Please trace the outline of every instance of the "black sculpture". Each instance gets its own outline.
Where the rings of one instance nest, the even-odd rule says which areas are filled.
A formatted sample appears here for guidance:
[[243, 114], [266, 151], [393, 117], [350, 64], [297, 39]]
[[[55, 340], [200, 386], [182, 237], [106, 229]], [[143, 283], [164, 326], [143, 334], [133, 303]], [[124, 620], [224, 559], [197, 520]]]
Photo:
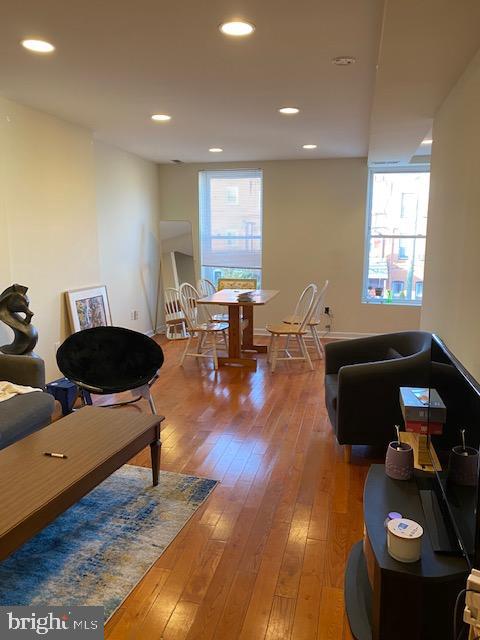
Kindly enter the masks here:
[[29, 288], [18, 284], [14, 284], [0, 293], [0, 321], [2, 321], [14, 331], [14, 338], [11, 344], [0, 346], [0, 351], [6, 354], [23, 355], [31, 353], [37, 344], [38, 338], [38, 334], [37, 330], [31, 323], [31, 319], [34, 314], [29, 308], [29, 300], [26, 294]]

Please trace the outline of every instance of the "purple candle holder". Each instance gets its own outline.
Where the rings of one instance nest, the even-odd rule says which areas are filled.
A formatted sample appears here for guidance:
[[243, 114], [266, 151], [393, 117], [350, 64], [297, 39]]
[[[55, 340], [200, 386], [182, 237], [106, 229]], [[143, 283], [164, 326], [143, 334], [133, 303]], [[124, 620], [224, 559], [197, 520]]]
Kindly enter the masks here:
[[413, 449], [408, 443], [399, 443], [395, 441], [389, 444], [386, 455], [385, 468], [386, 475], [395, 480], [408, 480], [413, 476], [414, 462]]

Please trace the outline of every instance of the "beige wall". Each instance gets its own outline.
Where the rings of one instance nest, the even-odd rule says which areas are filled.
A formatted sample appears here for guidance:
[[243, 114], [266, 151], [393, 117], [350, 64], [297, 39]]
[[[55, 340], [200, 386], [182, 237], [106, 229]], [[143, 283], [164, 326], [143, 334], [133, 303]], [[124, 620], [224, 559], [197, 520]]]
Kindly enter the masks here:
[[14, 281], [28, 286], [32, 309], [35, 314], [33, 320], [39, 332], [39, 342], [36, 350], [46, 361], [49, 374], [56, 371], [54, 361], [55, 345], [66, 333], [66, 317], [61, 292], [67, 289], [97, 282], [98, 276], [98, 245], [95, 206], [93, 146], [90, 133], [82, 128], [63, 122], [58, 119], [15, 103], [1, 99], [0, 106], [3, 125], [1, 147], [5, 158], [1, 186], [4, 201], [10, 270], [0, 276], [2, 290]]
[[[48, 378], [52, 379], [58, 373], [55, 362], [55, 343], [62, 341], [69, 333], [63, 296], [65, 290], [104, 282], [108, 283], [113, 316], [116, 324], [130, 326], [130, 309], [140, 310], [140, 319], [134, 327], [140, 330], [151, 329], [148, 310], [153, 305], [158, 262], [155, 240], [155, 228], [157, 213], [158, 184], [155, 165], [123, 152], [96, 144], [90, 131], [0, 97], [0, 291], [14, 281], [28, 286], [35, 323], [39, 332], [39, 342], [35, 351], [46, 360]], [[3, 325], [0, 329], [1, 344], [10, 339], [9, 331]]]
[[[95, 141], [96, 202], [97, 206], [100, 271], [100, 279], [108, 288], [113, 323], [146, 333], [154, 331], [156, 319], [156, 308], [160, 267], [158, 227], [159, 192], [156, 165], [132, 154]], [[131, 313], [138, 310], [138, 320], [131, 320]]]
[[328, 278], [331, 284], [327, 302], [334, 314], [333, 331], [340, 333], [371, 333], [419, 328], [420, 308], [384, 305], [376, 306], [361, 303], [367, 176], [367, 168], [365, 159], [342, 159], [336, 160], [282, 161], [250, 163], [159, 165], [161, 216], [163, 220], [191, 220], [196, 261], [199, 265], [198, 222], [198, 170], [205, 169], [252, 167], [264, 169], [263, 284], [265, 288], [280, 289], [280, 295], [256, 315], [256, 328], [262, 328], [267, 321], [275, 321], [290, 312], [301, 289], [309, 281], [321, 282]]
[[438, 112], [434, 124], [428, 235], [423, 307], [421, 321], [422, 328], [437, 332], [476, 378], [480, 380], [480, 341], [479, 334], [480, 300], [478, 293], [480, 270], [480, 183], [478, 165], [478, 157], [480, 137], [480, 52], [473, 60]]

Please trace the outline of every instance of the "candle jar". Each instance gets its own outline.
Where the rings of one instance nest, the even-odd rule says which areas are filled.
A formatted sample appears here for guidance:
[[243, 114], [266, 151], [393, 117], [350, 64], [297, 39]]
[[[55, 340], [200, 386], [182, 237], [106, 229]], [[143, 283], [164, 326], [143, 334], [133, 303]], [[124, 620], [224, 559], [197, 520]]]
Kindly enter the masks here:
[[395, 441], [389, 444], [386, 455], [385, 470], [386, 474], [391, 478], [397, 480], [409, 480], [413, 474], [414, 464], [413, 449], [408, 443], [399, 443]]
[[448, 475], [448, 481], [453, 484], [465, 486], [476, 486], [478, 479], [478, 470], [479, 454], [478, 450], [472, 447], [464, 447], [459, 445], [452, 448], [449, 460]]

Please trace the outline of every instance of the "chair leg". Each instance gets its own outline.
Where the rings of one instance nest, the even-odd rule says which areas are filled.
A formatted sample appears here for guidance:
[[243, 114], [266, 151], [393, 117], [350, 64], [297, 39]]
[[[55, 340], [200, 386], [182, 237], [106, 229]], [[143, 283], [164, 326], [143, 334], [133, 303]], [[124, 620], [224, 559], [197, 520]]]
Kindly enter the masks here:
[[304, 339], [303, 335], [298, 335], [297, 338], [298, 338], [299, 346], [304, 358], [309, 366], [310, 370], [313, 370], [313, 365], [306, 345]]
[[351, 460], [352, 445], [343, 445], [344, 451], [344, 462], [348, 464], [350, 464]]
[[214, 369], [216, 370], [218, 369], [218, 365], [217, 348], [216, 336], [213, 332], [211, 335], [212, 339], [213, 358], [214, 360]]
[[152, 396], [151, 393], [150, 388], [148, 391], [148, 400], [152, 414], [157, 415], [156, 407]]
[[202, 352], [203, 345], [206, 335], [205, 333], [201, 332], [198, 335], [198, 341], [197, 350], [197, 354], [201, 354]]
[[273, 335], [272, 346], [271, 367], [271, 374], [275, 371], [278, 353], [278, 339], [279, 339], [278, 335]]
[[271, 334], [267, 352], [267, 363], [271, 363], [272, 355], [272, 350], [274, 338], [274, 334]]
[[290, 335], [287, 335], [285, 345], [285, 355], [288, 357], [290, 355], [288, 351], [289, 342], [290, 338]]
[[183, 366], [185, 358], [189, 349], [192, 339], [192, 338], [191, 334], [188, 338], [185, 349], [181, 358], [180, 365], [181, 366]]
[[317, 331], [315, 326], [312, 325], [310, 328], [311, 333], [315, 347], [315, 349], [317, 353], [319, 358], [322, 359], [323, 357], [323, 347], [320, 341], [320, 339]]

